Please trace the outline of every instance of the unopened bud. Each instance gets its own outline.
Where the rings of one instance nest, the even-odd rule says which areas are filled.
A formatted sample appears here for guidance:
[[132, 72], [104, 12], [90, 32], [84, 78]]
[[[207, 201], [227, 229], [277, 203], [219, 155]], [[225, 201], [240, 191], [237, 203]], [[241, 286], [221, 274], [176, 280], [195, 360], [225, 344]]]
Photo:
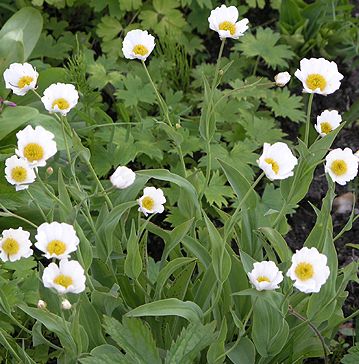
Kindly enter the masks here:
[[48, 304], [44, 301], [40, 299], [37, 304], [37, 307], [40, 309], [46, 309], [47, 305]]
[[224, 72], [223, 69], [220, 69], [219, 72], [219, 76], [223, 76]]
[[5, 100], [4, 102], [3, 100], [3, 104], [10, 107], [16, 107], [17, 106], [16, 103], [9, 101]]
[[70, 302], [66, 299], [64, 299], [61, 303], [61, 308], [64, 310], [70, 310], [72, 306]]
[[176, 129], [180, 129], [181, 128], [181, 124], [180, 123], [176, 123], [175, 125]]
[[279, 73], [274, 77], [276, 85], [280, 87], [283, 87], [290, 81], [291, 77], [289, 73], [287, 72], [283, 72]]
[[54, 171], [52, 167], [49, 166], [46, 170], [46, 172], [49, 176], [53, 174]]

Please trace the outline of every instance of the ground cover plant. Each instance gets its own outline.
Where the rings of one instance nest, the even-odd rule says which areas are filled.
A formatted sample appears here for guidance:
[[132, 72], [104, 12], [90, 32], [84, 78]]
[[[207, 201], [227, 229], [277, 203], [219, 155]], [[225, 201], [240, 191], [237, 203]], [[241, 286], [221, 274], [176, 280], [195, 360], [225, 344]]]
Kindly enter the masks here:
[[358, 218], [356, 198], [359, 157], [358, 107], [355, 83], [358, 48], [357, 19], [352, 16], [353, 6], [346, 0], [304, 2], [300, 0], [264, 1], [232, 1], [224, 4], [208, 0], [89, 0], [3, 1], [0, 5], [0, 58], [0, 163], [0, 358], [3, 363], [251, 363], [358, 362], [359, 347], [356, 343]]

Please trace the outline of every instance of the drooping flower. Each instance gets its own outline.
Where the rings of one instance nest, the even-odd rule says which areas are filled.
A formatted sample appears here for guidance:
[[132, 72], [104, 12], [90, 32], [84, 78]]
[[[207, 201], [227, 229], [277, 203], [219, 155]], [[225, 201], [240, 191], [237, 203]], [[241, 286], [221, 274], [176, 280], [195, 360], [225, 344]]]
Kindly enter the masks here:
[[29, 90], [36, 88], [37, 80], [39, 75], [37, 71], [33, 68], [31, 64], [27, 63], [22, 64], [20, 63], [12, 63], [9, 68], [5, 70], [3, 75], [5, 82], [5, 87], [12, 90], [14, 94], [21, 96], [25, 95]]
[[5, 177], [7, 181], [11, 184], [15, 186], [16, 191], [27, 189], [31, 183], [35, 182], [36, 176], [34, 170], [29, 165], [27, 161], [17, 157], [15, 155], [5, 160]]
[[46, 165], [46, 161], [54, 155], [55, 155], [57, 151], [57, 147], [54, 138], [54, 134], [48, 131], [41, 126], [36, 126], [34, 130], [29, 124], [27, 127], [20, 131], [16, 135], [18, 140], [17, 149], [15, 150], [17, 155], [27, 161], [31, 167], [42, 167]]
[[82, 293], [85, 289], [85, 284], [86, 278], [82, 266], [76, 261], [69, 261], [66, 259], [62, 259], [59, 263], [59, 267], [56, 263], [51, 263], [44, 270], [42, 278], [44, 286], [48, 288], [52, 288], [56, 289], [58, 293], [62, 294], [69, 293]]
[[292, 257], [292, 264], [286, 275], [292, 279], [296, 288], [302, 292], [307, 293], [316, 293], [320, 291], [321, 287], [327, 280], [330, 274], [330, 270], [327, 264], [327, 259], [326, 255], [319, 253], [315, 247], [309, 248], [305, 247], [296, 251], [296, 252]]
[[340, 88], [340, 82], [344, 76], [338, 72], [337, 64], [333, 61], [331, 62], [322, 58], [315, 58], [307, 59], [305, 58], [300, 61], [300, 69], [296, 69], [295, 76], [303, 83], [303, 92], [312, 93], [316, 93], [326, 95], [333, 93]]
[[155, 187], [146, 187], [143, 192], [143, 196], [139, 199], [138, 198], [139, 207], [138, 211], [142, 211], [145, 215], [146, 217], [148, 214], [155, 213], [161, 213], [165, 210], [163, 205], [166, 201], [166, 197], [165, 199], [163, 192], [160, 188], [156, 189]]
[[247, 17], [237, 22], [239, 16], [237, 8], [234, 6], [229, 6], [223, 5], [220, 7], [218, 7], [211, 11], [211, 13], [208, 19], [210, 29], [216, 31], [221, 39], [228, 38], [238, 39], [241, 35], [242, 37], [244, 33], [248, 28], [248, 21]]
[[263, 148], [263, 153], [257, 161], [260, 168], [264, 171], [266, 175], [270, 180], [283, 179], [293, 176], [293, 168], [297, 165], [298, 161], [296, 157], [292, 153], [288, 146], [282, 142], [278, 142], [271, 145], [265, 142]]
[[45, 253], [44, 256], [49, 259], [54, 258], [60, 259], [69, 258], [71, 253], [77, 250], [77, 247], [79, 243], [79, 239], [73, 226], [66, 223], [53, 222], [51, 223], [44, 223], [39, 226], [37, 230], [37, 234], [35, 237], [36, 241], [35, 246], [40, 250]]
[[328, 173], [333, 181], [341, 185], [344, 185], [348, 182], [352, 180], [357, 176], [358, 172], [358, 158], [355, 156], [350, 148], [341, 149], [337, 147], [337, 149], [330, 151], [326, 157], [325, 172]]
[[258, 291], [267, 290], [274, 290], [278, 288], [283, 279], [283, 275], [276, 265], [273, 261], [263, 261], [261, 262], [255, 262], [253, 265], [253, 270], [247, 274], [250, 280], [250, 281]]
[[0, 242], [0, 259], [5, 262], [9, 260], [9, 261], [13, 262], [21, 259], [22, 258], [28, 258], [33, 254], [33, 250], [31, 248], [30, 233], [22, 229], [22, 226], [17, 229], [13, 229], [11, 228], [2, 232], [2, 236]]
[[319, 134], [323, 137], [327, 135], [330, 132], [338, 127], [342, 121], [342, 118], [340, 114], [336, 110], [328, 111], [330, 110], [325, 110], [318, 116], [317, 117], [317, 122], [315, 126], [315, 128]]
[[63, 115], [67, 115], [68, 112], [78, 104], [79, 95], [73, 84], [56, 83], [51, 85], [45, 89], [43, 96], [41, 99], [44, 105], [45, 109], [51, 113], [55, 113], [57, 112]]
[[139, 29], [135, 29], [128, 32], [125, 37], [123, 41], [122, 51], [126, 59], [137, 59], [145, 61], [150, 54], [153, 50], [155, 46], [155, 39], [152, 35], [145, 31]]
[[291, 75], [287, 72], [283, 72], [279, 73], [274, 77], [276, 85], [280, 87], [284, 87], [290, 80], [291, 79]]
[[130, 186], [134, 183], [136, 176], [136, 174], [129, 168], [125, 166], [119, 166], [115, 171], [110, 177], [110, 182], [111, 180], [112, 185], [119, 189], [124, 189]]

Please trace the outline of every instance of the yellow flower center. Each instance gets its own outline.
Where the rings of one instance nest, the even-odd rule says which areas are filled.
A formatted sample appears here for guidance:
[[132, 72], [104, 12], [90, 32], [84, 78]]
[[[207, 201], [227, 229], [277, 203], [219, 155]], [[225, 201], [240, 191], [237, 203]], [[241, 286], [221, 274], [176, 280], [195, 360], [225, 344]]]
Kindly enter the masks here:
[[61, 274], [54, 279], [54, 283], [62, 286], [66, 288], [73, 284], [73, 279], [69, 276]]
[[52, 240], [47, 246], [47, 250], [49, 254], [53, 254], [60, 255], [65, 253], [66, 249], [66, 244], [63, 242], [59, 240]]
[[133, 48], [133, 53], [137, 55], [145, 56], [149, 51], [148, 50], [144, 45], [139, 44], [137, 45]]
[[27, 177], [27, 170], [23, 167], [19, 166], [15, 166], [11, 171], [11, 176], [14, 181], [18, 183], [21, 183], [25, 181]]
[[30, 162], [38, 161], [42, 159], [44, 155], [44, 150], [41, 145], [40, 145], [36, 143], [29, 143], [24, 147], [23, 154], [26, 159]]
[[311, 74], [307, 76], [306, 83], [308, 88], [314, 91], [315, 90], [319, 88], [322, 92], [325, 88], [327, 83], [325, 79], [322, 75], [318, 74]]
[[52, 104], [52, 108], [55, 108], [56, 105], [60, 110], [64, 110], [69, 108], [70, 106], [69, 102], [63, 98], [57, 98], [59, 99], [55, 99]]
[[302, 262], [298, 264], [295, 270], [295, 273], [298, 278], [303, 281], [305, 281], [312, 278], [314, 275], [314, 270], [312, 264], [306, 262]]
[[220, 30], [229, 31], [231, 35], [234, 35], [236, 30], [235, 26], [236, 25], [231, 22], [227, 21], [225, 21], [219, 24], [219, 28]]
[[33, 78], [29, 76], [24, 76], [20, 78], [18, 82], [18, 87], [20, 88], [24, 88], [26, 86], [30, 85], [33, 80]]
[[266, 157], [265, 162], [271, 165], [272, 169], [275, 174], [278, 174], [279, 170], [279, 166], [278, 163], [271, 158], [267, 158]]
[[18, 253], [19, 249], [20, 248], [18, 243], [15, 239], [11, 238], [8, 238], [3, 242], [2, 246], [2, 250], [8, 255], [12, 255]]
[[257, 279], [257, 280], [259, 283], [262, 282], [270, 282], [270, 279], [268, 277], [264, 276], [259, 276]]
[[154, 200], [152, 200], [154, 199], [148, 196], [145, 196], [142, 200], [142, 205], [145, 209], [150, 210], [152, 210], [155, 204]]
[[348, 170], [347, 165], [347, 163], [343, 160], [337, 160], [333, 161], [330, 168], [331, 168], [332, 172], [338, 176], [344, 175], [347, 171]]
[[330, 123], [328, 122], [323, 122], [320, 124], [321, 130], [321, 132], [325, 134], [327, 134], [332, 131], [332, 127]]

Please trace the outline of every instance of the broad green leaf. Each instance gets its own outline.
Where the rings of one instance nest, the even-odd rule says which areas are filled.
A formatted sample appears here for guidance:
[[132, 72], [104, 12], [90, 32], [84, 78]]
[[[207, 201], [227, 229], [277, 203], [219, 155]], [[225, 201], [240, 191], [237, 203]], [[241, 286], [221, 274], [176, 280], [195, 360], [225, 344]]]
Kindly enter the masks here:
[[105, 330], [118, 345], [123, 350], [134, 358], [135, 358], [138, 364], [143, 363], [161, 364], [159, 353], [149, 327], [139, 319], [123, 317], [122, 325], [118, 320], [105, 316], [104, 319], [104, 326]]
[[344, 364], [357, 364], [359, 361], [359, 345], [357, 342], [357, 344], [349, 349], [347, 354], [342, 358], [341, 363]]
[[9, 134], [24, 124], [28, 122], [35, 117], [39, 115], [37, 109], [31, 107], [25, 106], [18, 106], [14, 108], [8, 107], [0, 114], [0, 126], [1, 124], [0, 133], [0, 141], [4, 138]]
[[[255, 357], [256, 353], [254, 345], [251, 340], [247, 337], [242, 337], [239, 341], [238, 345], [228, 354], [227, 355], [233, 364], [254, 364], [255, 362]], [[226, 348], [227, 349], [231, 348], [229, 344]]]
[[125, 315], [128, 317], [155, 316], [179, 316], [184, 318], [191, 322], [197, 322], [202, 320], [203, 313], [199, 306], [193, 302], [189, 301], [183, 301], [173, 298], [169, 298], [145, 304], [134, 309], [130, 311]]
[[189, 324], [185, 329], [184, 327], [180, 334], [172, 344], [168, 352], [165, 360], [165, 364], [192, 364], [201, 351], [203, 350], [215, 340], [215, 336], [214, 332], [216, 324], [213, 322], [206, 325], [203, 325], [198, 323], [194, 324]]
[[227, 328], [227, 320], [224, 318], [222, 321], [220, 330], [216, 339], [210, 346], [207, 352], [207, 360], [209, 364], [219, 364], [223, 363], [226, 357], [224, 354], [225, 350], [225, 343], [228, 329]]

